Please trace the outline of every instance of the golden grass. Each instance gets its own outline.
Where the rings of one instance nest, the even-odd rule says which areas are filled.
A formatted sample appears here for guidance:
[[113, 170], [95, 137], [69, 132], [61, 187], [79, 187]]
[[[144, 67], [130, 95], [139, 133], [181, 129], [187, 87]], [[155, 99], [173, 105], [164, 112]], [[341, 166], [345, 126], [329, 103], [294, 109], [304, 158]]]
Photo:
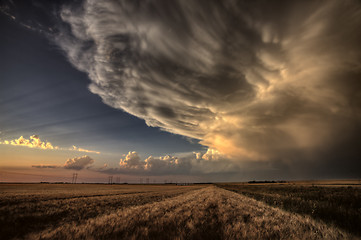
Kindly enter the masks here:
[[288, 211], [310, 216], [314, 219], [320, 220], [328, 224], [332, 224], [348, 232], [361, 237], [361, 188], [351, 185], [344, 187], [330, 185], [324, 188], [324, 185], [296, 184], [275, 184], [218, 184], [217, 186], [221, 187], [227, 190], [233, 191], [266, 203], [272, 206], [281, 208]]
[[172, 198], [168, 198], [163, 201], [122, 208], [111, 213], [101, 214], [78, 224], [74, 222], [64, 222], [61, 226], [49, 228], [43, 231], [27, 235], [26, 239], [352, 239], [353, 237], [337, 229], [303, 216], [277, 209], [255, 200], [226, 190], [213, 186], [189, 192]]
[[11, 239], [15, 237], [21, 238], [26, 234], [33, 232], [37, 232], [47, 228], [62, 225], [65, 223], [80, 224], [88, 219], [111, 213], [118, 210], [151, 202], [156, 202], [188, 192], [204, 186], [145, 185], [79, 185], [34, 184], [14, 185], [9, 185], [1, 184], [0, 189], [1, 193], [0, 198], [0, 239]]

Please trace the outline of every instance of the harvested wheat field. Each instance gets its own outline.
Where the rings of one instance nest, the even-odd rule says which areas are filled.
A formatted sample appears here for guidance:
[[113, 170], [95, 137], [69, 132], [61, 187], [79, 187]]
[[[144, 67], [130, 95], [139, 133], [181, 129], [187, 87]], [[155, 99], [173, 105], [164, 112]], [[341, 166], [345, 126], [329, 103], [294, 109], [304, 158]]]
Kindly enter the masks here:
[[[21, 238], [30, 239], [356, 239], [356, 237], [337, 228], [301, 215], [275, 208], [254, 199], [214, 186], [195, 186], [128, 186], [123, 190], [121, 185], [114, 189], [107, 185], [108, 191], [112, 189], [112, 194], [106, 195], [104, 191], [102, 196], [82, 195], [80, 190], [68, 198], [56, 196], [54, 199], [52, 194], [32, 202], [21, 200], [6, 203], [9, 199], [1, 202], [2, 224], [9, 227], [11, 223], [17, 223], [18, 228], [7, 232], [3, 230], [1, 239]], [[34, 221], [24, 231], [19, 223], [30, 224], [25, 221]], [[21, 193], [18, 198], [22, 200]]]

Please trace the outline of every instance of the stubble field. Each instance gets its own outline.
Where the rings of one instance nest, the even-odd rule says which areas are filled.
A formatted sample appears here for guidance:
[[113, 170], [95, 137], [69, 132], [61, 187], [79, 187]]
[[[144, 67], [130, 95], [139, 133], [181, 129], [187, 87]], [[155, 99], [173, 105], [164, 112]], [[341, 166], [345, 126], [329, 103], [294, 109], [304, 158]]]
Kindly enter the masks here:
[[[360, 239], [358, 233], [318, 217], [276, 204], [272, 204], [263, 198], [253, 196], [250, 192], [264, 193], [268, 196], [273, 194], [270, 190], [259, 188], [249, 190], [253, 186], [232, 184], [179, 186], [173, 185], [113, 185], [79, 184], [0, 184], [0, 239]], [[283, 193], [279, 190], [278, 195], [288, 196], [289, 187], [283, 187]], [[352, 196], [359, 196], [360, 188], [354, 188], [356, 193]], [[335, 195], [346, 194], [341, 192]], [[301, 202], [303, 197], [298, 196]]]

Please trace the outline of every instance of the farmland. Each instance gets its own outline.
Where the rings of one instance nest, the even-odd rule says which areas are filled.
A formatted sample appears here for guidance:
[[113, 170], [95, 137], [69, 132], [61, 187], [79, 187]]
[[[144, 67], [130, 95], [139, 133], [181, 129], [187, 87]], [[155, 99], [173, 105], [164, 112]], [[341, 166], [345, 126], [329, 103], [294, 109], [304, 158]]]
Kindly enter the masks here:
[[356, 184], [332, 183], [321, 182], [317, 184], [310, 182], [303, 183], [285, 184], [218, 184], [219, 187], [238, 193], [266, 203], [269, 205], [283, 209], [288, 211], [310, 216], [311, 217], [336, 226], [347, 231], [355, 234], [361, 237], [361, 188]]
[[154, 186], [128, 185], [117, 186], [92, 184], [80, 185], [76, 184], [72, 185], [68, 184], [18, 184], [10, 185], [0, 184], [1, 191], [0, 206], [0, 239], [4, 239], [16, 237], [24, 237], [27, 233], [40, 230], [70, 222], [74, 224], [78, 224], [83, 221], [100, 215], [109, 214], [120, 208], [125, 208], [163, 200], [199, 188], [196, 186], [183, 187], [165, 186]]
[[[0, 231], [0, 239], [144, 239], [301, 239], [354, 239], [356, 234], [318, 219], [306, 213], [298, 214], [281, 207], [273, 208], [268, 202], [263, 200], [259, 201], [239, 190], [251, 186], [231, 184], [223, 184], [218, 187], [213, 185], [198, 185], [186, 186], [164, 185], [118, 185], [74, 184], [0, 184], [0, 222], [2, 227]], [[266, 189], [259, 189], [260, 193], [264, 192], [268, 194]]]

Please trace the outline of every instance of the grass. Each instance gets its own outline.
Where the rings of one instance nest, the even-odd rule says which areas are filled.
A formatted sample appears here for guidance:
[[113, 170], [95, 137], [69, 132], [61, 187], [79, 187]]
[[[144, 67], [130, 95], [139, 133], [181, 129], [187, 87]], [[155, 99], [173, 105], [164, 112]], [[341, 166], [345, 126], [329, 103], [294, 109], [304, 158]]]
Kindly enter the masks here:
[[54, 226], [69, 222], [77, 224], [87, 219], [93, 218], [104, 214], [108, 214], [119, 209], [163, 200], [201, 187], [196, 186], [179, 187], [175, 186], [139, 185], [93, 185], [89, 184], [85, 185], [28, 184], [14, 184], [10, 185], [0, 184], [0, 190], [1, 194], [0, 201], [0, 239], [23, 238], [27, 233], [39, 231]]
[[324, 187], [308, 185], [272, 184], [218, 184], [219, 187], [239, 193], [257, 200], [262, 201], [272, 206], [281, 208], [288, 211], [310, 216], [311, 217], [336, 226], [360, 237], [361, 237], [361, 188], [348, 186], [349, 187]]
[[71, 223], [26, 236], [29, 239], [158, 239], [340, 239], [351, 238], [348, 234], [315, 221], [309, 218], [270, 207], [263, 203], [235, 193], [212, 186], [187, 193], [155, 203], [150, 203], [118, 210], [112, 213], [89, 219], [79, 226]]
[[[239, 185], [221, 185], [222, 189], [212, 185], [177, 186], [173, 185], [78, 185], [34, 184], [14, 185], [0, 184], [0, 239], [351, 239], [358, 238], [336, 227], [314, 219], [311, 215], [295, 213], [272, 207], [263, 202], [248, 197], [240, 193], [242, 189], [250, 196], [254, 193], [270, 196], [284, 196], [288, 188], [278, 189], [271, 193], [270, 189], [250, 188], [246, 191]], [[231, 192], [222, 188], [230, 188]]]

